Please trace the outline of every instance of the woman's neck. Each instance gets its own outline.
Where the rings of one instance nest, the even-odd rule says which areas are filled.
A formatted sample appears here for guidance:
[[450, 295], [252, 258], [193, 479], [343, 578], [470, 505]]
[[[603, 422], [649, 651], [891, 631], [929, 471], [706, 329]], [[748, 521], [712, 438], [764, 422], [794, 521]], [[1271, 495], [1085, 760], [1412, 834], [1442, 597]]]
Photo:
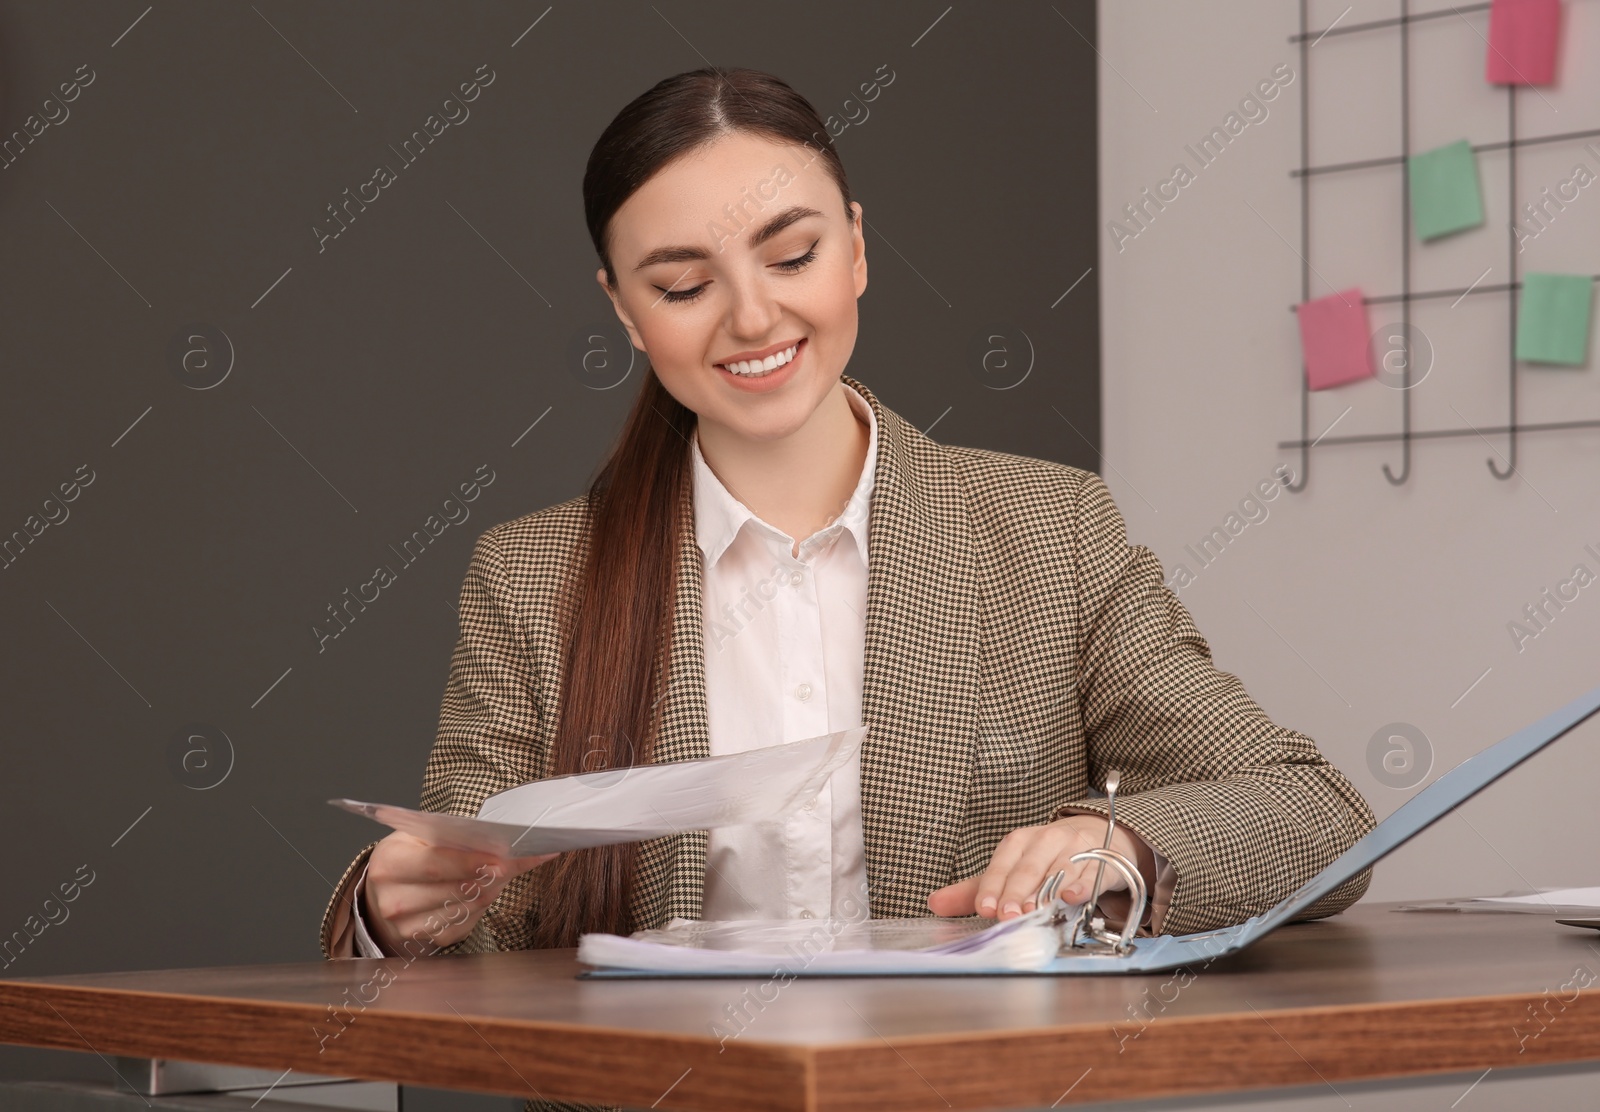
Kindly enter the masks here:
[[708, 466], [731, 494], [763, 520], [801, 542], [841, 514], [860, 479], [870, 441], [870, 427], [857, 416], [844, 391], [851, 389], [841, 381], [800, 429], [780, 440], [758, 441], [742, 437], [721, 426], [700, 423], [698, 433], [702, 454]]

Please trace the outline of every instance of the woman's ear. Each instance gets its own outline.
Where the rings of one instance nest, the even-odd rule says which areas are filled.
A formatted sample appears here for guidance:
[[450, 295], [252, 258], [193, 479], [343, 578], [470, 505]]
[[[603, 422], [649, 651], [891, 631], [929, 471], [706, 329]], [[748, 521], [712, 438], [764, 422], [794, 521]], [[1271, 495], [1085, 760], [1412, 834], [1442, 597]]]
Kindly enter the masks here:
[[853, 272], [856, 296], [859, 298], [867, 286], [867, 266], [863, 230], [864, 222], [863, 209], [860, 203], [852, 201], [851, 206], [854, 216], [851, 225], [851, 234], [853, 258]]
[[596, 273], [597, 281], [612, 303], [617, 316], [627, 332], [632, 345], [639, 351], [647, 352], [637, 328], [622, 306], [619, 294], [608, 284], [605, 268], [601, 266]]

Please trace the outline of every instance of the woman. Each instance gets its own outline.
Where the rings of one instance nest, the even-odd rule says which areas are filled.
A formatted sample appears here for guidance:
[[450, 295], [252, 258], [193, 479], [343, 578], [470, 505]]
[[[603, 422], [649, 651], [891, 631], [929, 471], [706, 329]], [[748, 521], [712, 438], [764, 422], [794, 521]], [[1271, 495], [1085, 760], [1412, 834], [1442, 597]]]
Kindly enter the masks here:
[[[625, 933], [673, 918], [1018, 916], [1050, 873], [1066, 870], [1065, 898], [1084, 899], [1093, 878], [1069, 857], [1105, 840], [1105, 772], [1121, 771], [1115, 846], [1138, 863], [1153, 896], [1142, 929], [1180, 934], [1241, 921], [1279, 902], [1373, 826], [1370, 807], [1308, 737], [1274, 725], [1232, 674], [1221, 671], [1149, 549], [1127, 544], [1123, 520], [1098, 475], [1049, 461], [932, 442], [847, 375], [867, 273], [861, 208], [813, 106], [778, 79], [752, 70], [699, 70], [664, 80], [623, 109], [595, 144], [583, 183], [588, 225], [602, 265], [596, 276], [649, 368], [620, 438], [586, 495], [491, 528], [477, 539], [460, 599], [460, 630], [422, 791], [423, 808], [472, 816], [485, 796], [543, 776], [699, 757], [869, 724], [859, 761], [833, 777], [812, 810], [790, 820], [512, 861], [430, 846], [399, 831], [365, 848], [344, 875], [322, 921], [328, 957], [572, 946], [584, 931]], [[1360, 898], [1370, 877], [1363, 873], [1308, 911], [1306, 919], [1333, 914]], [[1101, 906], [1118, 925], [1128, 913], [1126, 892], [1109, 892]]]

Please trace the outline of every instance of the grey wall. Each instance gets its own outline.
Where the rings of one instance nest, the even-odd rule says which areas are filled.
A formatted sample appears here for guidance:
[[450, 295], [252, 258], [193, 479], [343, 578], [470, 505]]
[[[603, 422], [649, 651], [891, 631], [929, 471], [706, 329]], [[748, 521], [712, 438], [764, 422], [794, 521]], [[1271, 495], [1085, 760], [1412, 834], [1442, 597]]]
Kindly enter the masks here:
[[[486, 527], [579, 494], [614, 436], [638, 380], [587, 379], [573, 354], [596, 322], [609, 332], [621, 367], [627, 344], [592, 276], [596, 263], [582, 220], [580, 181], [589, 146], [619, 107], [662, 77], [713, 62], [775, 71], [828, 115], [866, 218], [871, 276], [850, 371], [937, 439], [1099, 466], [1094, 6], [1083, 0], [948, 9], [917, 4], [472, 4], [162, 3], [0, 4], [0, 133], [17, 136], [0, 172], [0, 389], [0, 537], [32, 529], [0, 568], [0, 615], [8, 645], [0, 834], [9, 846], [0, 893], [0, 936], [22, 928], [83, 865], [93, 879], [0, 975], [317, 959], [317, 925], [333, 881], [377, 827], [326, 805], [331, 796], [414, 802], [455, 635], [454, 603], [474, 535]], [[327, 609], [385, 563], [398, 578], [338, 637], [318, 640]], [[335, 239], [327, 209], [382, 165], [396, 177]], [[433, 115], [454, 120], [410, 166], [394, 150]], [[410, 565], [389, 548], [451, 512], [456, 516]], [[1008, 371], [981, 362], [990, 335], [1019, 355]], [[464, 82], [493, 76], [469, 104], [445, 103]], [[475, 500], [445, 504], [478, 476]], [[889, 80], [867, 104], [860, 87]]]

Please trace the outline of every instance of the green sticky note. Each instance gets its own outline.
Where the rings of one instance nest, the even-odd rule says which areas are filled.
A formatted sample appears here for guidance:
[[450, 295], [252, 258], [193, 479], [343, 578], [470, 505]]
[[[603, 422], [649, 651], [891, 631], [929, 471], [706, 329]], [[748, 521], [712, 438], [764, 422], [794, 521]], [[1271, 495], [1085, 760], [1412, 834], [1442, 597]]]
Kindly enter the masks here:
[[1579, 366], [1586, 362], [1588, 354], [1593, 285], [1592, 276], [1544, 273], [1524, 274], [1518, 313], [1515, 353], [1518, 360]]
[[1468, 141], [1462, 140], [1435, 149], [1410, 156], [1408, 163], [1410, 200], [1413, 224], [1420, 239], [1425, 241], [1450, 233], [1482, 225], [1484, 220], [1475, 156]]

